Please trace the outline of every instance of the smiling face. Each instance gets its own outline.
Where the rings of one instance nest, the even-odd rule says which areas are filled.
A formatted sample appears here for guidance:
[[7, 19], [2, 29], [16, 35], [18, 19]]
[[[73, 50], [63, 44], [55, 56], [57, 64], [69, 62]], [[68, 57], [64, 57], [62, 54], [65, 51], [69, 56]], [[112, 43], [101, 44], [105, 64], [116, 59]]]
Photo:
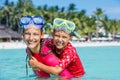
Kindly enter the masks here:
[[23, 36], [25, 42], [28, 48], [29, 48], [34, 52], [39, 51], [40, 47], [40, 41], [43, 36], [42, 32], [41, 32], [40, 28], [36, 27], [35, 26], [31, 24], [32, 25], [30, 25], [26, 28], [24, 33]]
[[53, 40], [54, 44], [56, 47], [56, 48], [60, 50], [64, 48], [68, 43], [71, 38], [69, 34], [66, 32], [62, 30], [55, 30], [53, 33]]

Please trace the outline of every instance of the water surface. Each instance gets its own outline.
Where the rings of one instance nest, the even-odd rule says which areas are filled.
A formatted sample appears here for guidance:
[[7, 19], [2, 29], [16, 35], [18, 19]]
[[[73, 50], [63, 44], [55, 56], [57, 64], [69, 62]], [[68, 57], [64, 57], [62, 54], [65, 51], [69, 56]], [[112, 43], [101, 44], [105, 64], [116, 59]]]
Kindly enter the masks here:
[[[85, 69], [86, 74], [85, 75], [82, 80], [119, 80], [120, 76], [120, 46], [114, 46], [110, 47], [78, 47], [76, 48], [78, 52], [82, 62]], [[25, 58], [26, 56], [25, 49], [2, 49], [4, 50], [0, 50], [0, 80], [36, 80], [32, 71], [30, 67], [29, 69], [29, 74], [28, 78], [26, 75], [25, 68]], [[46, 80], [53, 80], [53, 78], [50, 78]], [[71, 79], [73, 80], [77, 80], [76, 77], [75, 79]]]

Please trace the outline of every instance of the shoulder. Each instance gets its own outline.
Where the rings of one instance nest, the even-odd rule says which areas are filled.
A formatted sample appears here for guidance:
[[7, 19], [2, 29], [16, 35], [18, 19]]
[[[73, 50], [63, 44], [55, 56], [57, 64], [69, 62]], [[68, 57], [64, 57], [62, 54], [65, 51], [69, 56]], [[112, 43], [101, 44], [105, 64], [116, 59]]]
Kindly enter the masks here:
[[48, 44], [52, 43], [52, 39], [43, 39], [42, 41], [45, 45], [45, 43]]
[[69, 54], [73, 54], [77, 53], [76, 50], [76, 48], [69, 42], [66, 47], [65, 46], [64, 52]]
[[51, 52], [51, 49], [52, 39], [44, 39], [42, 40], [41, 53], [45, 55]]
[[78, 54], [75, 47], [69, 42], [65, 48], [64, 51], [65, 54], [71, 55], [75, 56], [74, 55]]
[[41, 52], [41, 54], [45, 55], [49, 53], [50, 51], [51, 53], [51, 49], [45, 45], [42, 45]]
[[65, 48], [65, 49], [70, 50], [76, 50], [76, 48], [69, 42]]
[[42, 45], [46, 45], [48, 47], [52, 49], [54, 45], [53, 43], [53, 39], [45, 39], [42, 41]]

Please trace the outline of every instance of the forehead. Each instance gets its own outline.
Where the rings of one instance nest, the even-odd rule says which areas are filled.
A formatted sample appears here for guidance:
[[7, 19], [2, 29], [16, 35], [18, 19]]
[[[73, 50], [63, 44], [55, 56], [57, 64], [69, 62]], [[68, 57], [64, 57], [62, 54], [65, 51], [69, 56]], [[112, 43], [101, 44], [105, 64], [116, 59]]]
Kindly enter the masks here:
[[38, 26], [33, 24], [30, 24], [26, 26], [26, 30], [28, 28], [40, 29], [42, 29]]
[[62, 30], [55, 30], [54, 33], [57, 34], [66, 35], [70, 36], [66, 31]]
[[37, 31], [41, 32], [41, 29], [32, 24], [28, 25], [25, 29], [25, 31], [36, 31], [39, 32]]
[[32, 29], [41, 30], [41, 28], [33, 24], [31, 24], [27, 25], [28, 26], [24, 29]]

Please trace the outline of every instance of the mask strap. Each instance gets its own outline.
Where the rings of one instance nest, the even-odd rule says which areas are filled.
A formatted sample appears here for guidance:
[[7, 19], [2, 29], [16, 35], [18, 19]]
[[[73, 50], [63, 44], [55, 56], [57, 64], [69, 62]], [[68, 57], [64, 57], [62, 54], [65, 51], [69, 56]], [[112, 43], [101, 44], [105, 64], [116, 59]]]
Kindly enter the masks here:
[[73, 32], [75, 35], [76, 36], [80, 39], [82, 37], [75, 31]]

